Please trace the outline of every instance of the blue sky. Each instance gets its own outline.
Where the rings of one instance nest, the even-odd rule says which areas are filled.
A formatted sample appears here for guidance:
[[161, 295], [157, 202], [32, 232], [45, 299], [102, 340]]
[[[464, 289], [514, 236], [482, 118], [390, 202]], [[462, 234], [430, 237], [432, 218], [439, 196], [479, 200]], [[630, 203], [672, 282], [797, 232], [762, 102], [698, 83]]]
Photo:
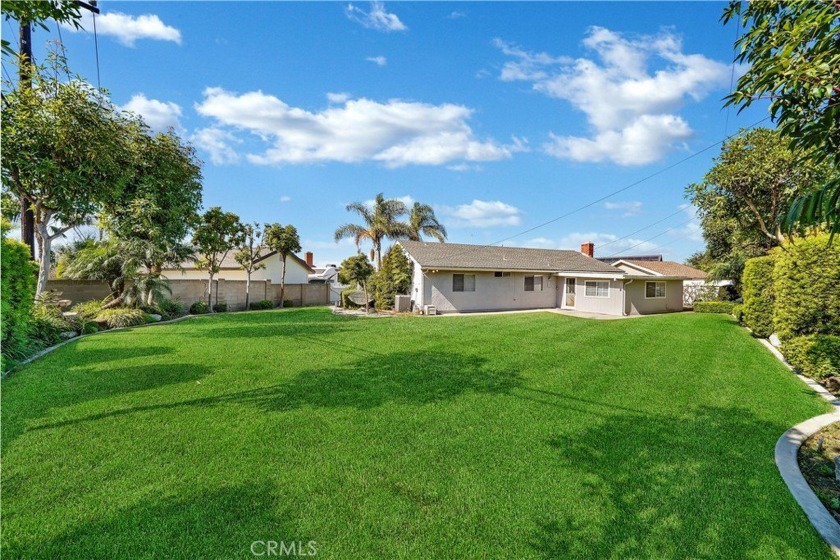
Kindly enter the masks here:
[[[723, 110], [721, 98], [729, 91], [735, 29], [719, 24], [723, 3], [436, 3], [104, 2], [97, 19], [101, 82], [118, 105], [142, 114], [153, 127], [174, 126], [195, 144], [204, 165], [204, 204], [236, 212], [245, 221], [293, 223], [299, 228], [305, 249], [314, 251], [317, 263], [337, 262], [356, 251], [349, 241], [336, 246], [331, 237], [336, 227], [356, 218], [344, 210], [345, 203], [372, 199], [377, 192], [431, 204], [450, 232], [450, 241], [562, 248], [578, 248], [581, 241], [594, 240], [598, 257], [622, 251], [660, 253], [679, 261], [703, 246], [691, 207], [682, 211], [684, 186], [701, 179], [719, 149], [714, 149], [585, 210], [532, 231], [519, 234], [658, 171], [766, 116], [766, 107], [757, 107], [740, 114]], [[95, 83], [96, 71], [92, 26], [88, 20], [85, 32], [61, 31], [72, 69]], [[59, 37], [55, 26], [34, 32], [35, 58], [43, 56], [45, 41]], [[653, 227], [620, 239], [659, 220]]]

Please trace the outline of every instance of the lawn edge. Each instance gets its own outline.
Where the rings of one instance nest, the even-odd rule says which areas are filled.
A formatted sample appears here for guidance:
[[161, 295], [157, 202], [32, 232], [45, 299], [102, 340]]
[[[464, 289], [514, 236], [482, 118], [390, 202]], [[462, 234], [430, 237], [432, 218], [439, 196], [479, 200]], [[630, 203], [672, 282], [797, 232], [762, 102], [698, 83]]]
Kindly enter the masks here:
[[831, 404], [835, 411], [813, 417], [797, 424], [782, 434], [775, 445], [774, 458], [781, 476], [792, 495], [816, 531], [826, 542], [836, 556], [840, 557], [840, 525], [828, 511], [813, 491], [801, 472], [798, 459], [799, 449], [806, 439], [821, 429], [840, 420], [840, 399], [836, 398], [819, 383], [795, 371], [780, 352], [767, 339], [757, 339], [766, 348], [786, 367], [798, 378], [821, 397]]

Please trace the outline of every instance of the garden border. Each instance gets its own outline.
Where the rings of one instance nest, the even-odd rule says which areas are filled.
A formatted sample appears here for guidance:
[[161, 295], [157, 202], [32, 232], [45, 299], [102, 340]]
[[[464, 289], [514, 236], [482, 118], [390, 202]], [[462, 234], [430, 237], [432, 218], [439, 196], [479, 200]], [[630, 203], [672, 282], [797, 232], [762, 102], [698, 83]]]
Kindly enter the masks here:
[[758, 339], [777, 359], [789, 369], [804, 383], [823, 398], [832, 404], [834, 411], [808, 419], [794, 426], [782, 434], [776, 443], [774, 456], [777, 467], [786, 485], [814, 528], [827, 543], [836, 556], [840, 557], [840, 525], [828, 511], [813, 491], [801, 472], [798, 461], [798, 453], [801, 446], [807, 438], [826, 426], [840, 421], [840, 401], [817, 382], [796, 372], [779, 351], [767, 339]]

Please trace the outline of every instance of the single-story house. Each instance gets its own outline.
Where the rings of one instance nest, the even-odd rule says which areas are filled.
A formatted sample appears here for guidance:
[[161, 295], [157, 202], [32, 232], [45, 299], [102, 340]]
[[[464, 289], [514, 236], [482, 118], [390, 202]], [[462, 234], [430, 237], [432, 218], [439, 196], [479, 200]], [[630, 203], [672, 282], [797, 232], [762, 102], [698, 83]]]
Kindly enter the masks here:
[[683, 281], [688, 277], [682, 269], [675, 268], [658, 271], [619, 261], [611, 265], [593, 258], [594, 244], [586, 243], [581, 246], [581, 251], [471, 245], [465, 244], [399, 241], [414, 266], [411, 293], [414, 306], [422, 310], [433, 305], [437, 313], [550, 308], [556, 308], [619, 316], [683, 311]]
[[[288, 256], [286, 260], [286, 284], [307, 284], [309, 280], [309, 275], [314, 273], [312, 264], [314, 255], [310, 252], [306, 252], [305, 260], [293, 254]], [[251, 279], [255, 281], [268, 280], [273, 284], [280, 284], [282, 273], [282, 260], [277, 252], [273, 251], [264, 255], [258, 262], [265, 264], [265, 268], [252, 272]], [[197, 269], [193, 260], [182, 262], [182, 268], [166, 268], [161, 272], [164, 278], [172, 280], [182, 279], [189, 280], [199, 279], [207, 281], [208, 275], [207, 271]], [[234, 251], [230, 251], [222, 261], [219, 272], [215, 277], [221, 280], [246, 280], [247, 275], [236, 260]]]

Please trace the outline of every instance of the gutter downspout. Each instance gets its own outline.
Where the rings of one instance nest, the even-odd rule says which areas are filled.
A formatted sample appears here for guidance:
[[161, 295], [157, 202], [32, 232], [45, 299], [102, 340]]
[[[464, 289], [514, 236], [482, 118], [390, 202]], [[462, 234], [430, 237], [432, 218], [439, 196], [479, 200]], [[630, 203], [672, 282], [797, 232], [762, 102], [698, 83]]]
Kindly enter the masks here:
[[633, 283], [634, 279], [630, 279], [629, 282], [625, 282], [623, 285], [623, 289], [622, 312], [622, 316], [629, 316], [629, 313], [627, 312], [626, 305], [626, 290], [627, 286]]

